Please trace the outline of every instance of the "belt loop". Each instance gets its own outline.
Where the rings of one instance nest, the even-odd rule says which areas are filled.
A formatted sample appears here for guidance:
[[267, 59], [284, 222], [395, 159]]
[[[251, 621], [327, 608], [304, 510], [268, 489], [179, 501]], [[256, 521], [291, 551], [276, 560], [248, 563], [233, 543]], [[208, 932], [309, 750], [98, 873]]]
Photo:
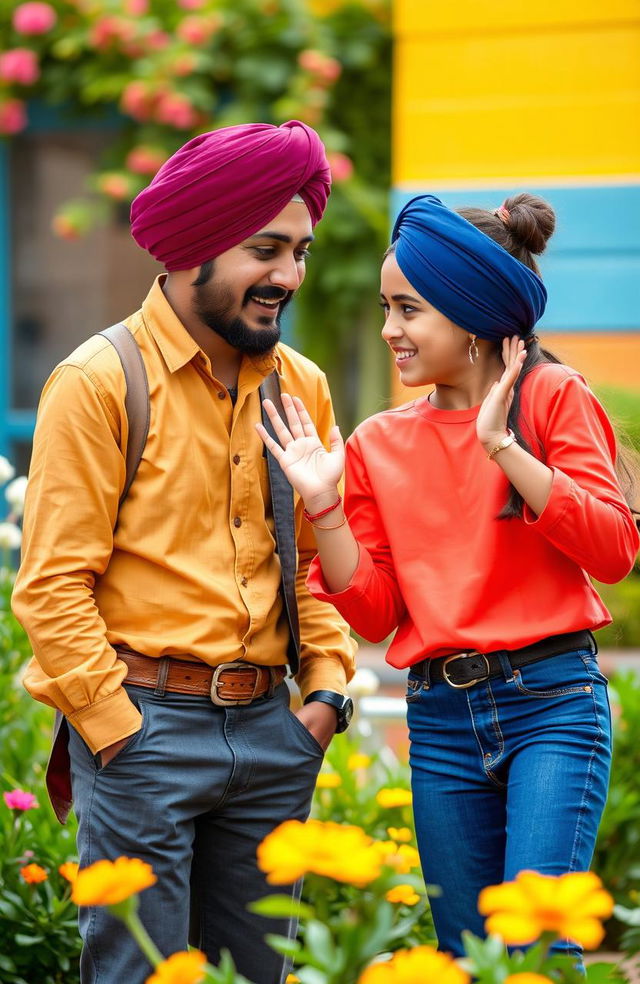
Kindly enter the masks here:
[[424, 669], [424, 680], [422, 686], [424, 690], [430, 690], [431, 688], [430, 676], [432, 660], [430, 659], [425, 659], [423, 663]]
[[154, 694], [160, 696], [164, 696], [166, 691], [166, 685], [170, 664], [170, 657], [164, 656], [159, 659], [158, 671], [156, 685], [154, 689]]
[[507, 683], [513, 682], [514, 678], [514, 671], [509, 660], [508, 651], [503, 651], [498, 653], [498, 657], [505, 679]]

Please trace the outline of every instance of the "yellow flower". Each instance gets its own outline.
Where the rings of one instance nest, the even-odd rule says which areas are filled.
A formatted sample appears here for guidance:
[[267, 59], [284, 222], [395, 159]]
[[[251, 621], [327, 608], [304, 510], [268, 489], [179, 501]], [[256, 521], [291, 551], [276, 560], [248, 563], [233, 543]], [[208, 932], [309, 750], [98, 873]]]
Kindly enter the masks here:
[[341, 785], [342, 781], [341, 776], [334, 772], [319, 773], [316, 782], [316, 788], [320, 789], [327, 788], [335, 788]]
[[63, 878], [72, 883], [74, 882], [78, 874], [79, 868], [79, 864], [76, 862], [72, 862], [68, 861], [60, 865], [58, 869], [59, 872]]
[[400, 884], [387, 891], [386, 896], [387, 901], [394, 903], [400, 903], [411, 906], [415, 905], [420, 900], [420, 896], [415, 891], [413, 886], [406, 884]]
[[601, 922], [612, 914], [614, 901], [603, 888], [600, 879], [592, 872], [578, 872], [555, 876], [547, 876], [531, 871], [521, 871], [515, 881], [486, 888], [480, 893], [478, 907], [481, 914], [488, 916], [485, 925], [487, 932], [500, 935], [507, 944], [515, 945], [529, 943], [535, 940], [545, 931], [557, 933], [559, 937], [573, 940], [587, 949], [593, 949], [598, 946], [605, 934]]
[[412, 840], [413, 836], [411, 829], [407, 827], [396, 828], [394, 827], [390, 827], [386, 829], [388, 835], [394, 842], [409, 842]]
[[428, 946], [420, 946], [410, 950], [398, 950], [389, 962], [371, 964], [358, 979], [358, 984], [469, 984], [470, 978], [454, 961], [450, 955], [439, 952]]
[[289, 973], [285, 981], [285, 984], [299, 984], [300, 980], [295, 974]]
[[27, 884], [38, 884], [47, 880], [48, 876], [46, 870], [36, 863], [30, 863], [30, 864], [20, 869], [20, 875]]
[[379, 805], [384, 808], [390, 808], [406, 806], [412, 804], [412, 794], [410, 790], [402, 788], [383, 788], [376, 794], [376, 800]]
[[398, 845], [393, 841], [385, 841], [376, 843], [377, 849], [380, 853], [383, 863], [401, 874], [406, 874], [413, 868], [420, 867], [420, 859], [418, 850], [412, 846], [405, 844]]
[[154, 974], [146, 980], [146, 984], [198, 984], [203, 980], [205, 973], [206, 957], [201, 951], [191, 951], [189, 952], [177, 952], [158, 965]]
[[354, 753], [349, 756], [347, 762], [347, 768], [351, 771], [355, 771], [361, 769], [366, 769], [371, 763], [371, 757], [361, 753]]
[[150, 865], [139, 859], [120, 857], [114, 862], [106, 860], [99, 861], [79, 872], [73, 884], [71, 899], [78, 905], [111, 905], [116, 904], [153, 885], [157, 880]]
[[367, 884], [379, 876], [383, 860], [381, 853], [374, 841], [359, 827], [315, 820], [310, 820], [305, 823], [293, 820], [284, 822], [268, 835], [258, 847], [257, 857], [260, 869], [267, 874], [267, 881], [271, 884], [290, 884], [309, 872], [361, 887]]
[[510, 975], [505, 979], [504, 984], [553, 984], [553, 981], [548, 977], [531, 972], [523, 972]]

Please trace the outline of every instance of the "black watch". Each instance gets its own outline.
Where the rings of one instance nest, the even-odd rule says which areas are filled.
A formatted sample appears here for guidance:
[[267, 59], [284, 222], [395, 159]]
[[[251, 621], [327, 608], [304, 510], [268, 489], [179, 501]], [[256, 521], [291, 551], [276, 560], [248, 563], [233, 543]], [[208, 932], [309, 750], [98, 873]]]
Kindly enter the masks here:
[[353, 714], [353, 703], [352, 699], [336, 692], [325, 690], [317, 690], [308, 695], [304, 701], [305, 705], [314, 701], [325, 703], [335, 708], [337, 712], [337, 720], [336, 733], [342, 733], [347, 729], [351, 721]]

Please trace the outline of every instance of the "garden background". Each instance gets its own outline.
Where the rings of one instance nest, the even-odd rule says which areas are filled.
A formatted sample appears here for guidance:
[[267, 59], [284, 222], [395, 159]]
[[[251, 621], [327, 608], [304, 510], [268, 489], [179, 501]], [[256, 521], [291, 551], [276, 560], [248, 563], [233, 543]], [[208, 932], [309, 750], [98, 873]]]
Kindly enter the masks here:
[[[380, 338], [377, 281], [391, 216], [412, 194], [433, 190], [449, 204], [498, 205], [506, 193], [523, 188], [545, 194], [558, 210], [558, 231], [542, 269], [552, 298], [542, 329], [549, 346], [584, 372], [633, 445], [640, 448], [640, 296], [640, 152], [638, 54], [640, 34], [635, 0], [615, 0], [604, 12], [595, 0], [539, 0], [534, 5], [504, 0], [459, 0], [455, 7], [421, 0], [184, 0], [52, 0], [48, 3], [7, 1], [0, 8], [0, 450], [25, 473], [38, 393], [52, 366], [86, 336], [136, 309], [158, 268], [129, 241], [128, 203], [176, 148], [200, 131], [255, 119], [277, 123], [296, 117], [318, 128], [328, 149], [335, 184], [327, 213], [319, 227], [305, 285], [285, 329], [286, 337], [328, 371], [342, 432], [391, 402], [403, 400]], [[29, 645], [8, 609], [23, 486], [8, 485], [7, 524], [0, 524], [0, 791], [21, 789], [34, 795], [39, 805], [24, 811], [0, 804], [0, 983], [76, 984], [75, 908], [59, 865], [74, 858], [73, 829], [57, 827], [41, 785], [51, 723], [50, 711], [27, 698], [19, 684]], [[616, 749], [613, 782], [594, 866], [620, 906], [608, 926], [605, 947], [619, 948], [625, 920], [637, 923], [640, 867], [640, 686], [635, 671], [615, 675]], [[317, 793], [316, 816], [361, 825], [377, 838], [410, 828], [409, 807], [380, 805], [378, 791], [408, 788], [403, 726], [379, 724], [378, 738], [362, 736], [363, 749], [337, 739]], [[637, 569], [619, 586], [599, 586], [616, 621], [598, 636], [611, 666], [633, 664], [640, 644], [640, 575]], [[404, 905], [404, 930], [393, 946], [430, 938], [430, 922], [422, 891], [418, 910]], [[398, 685], [382, 667], [383, 652], [367, 649], [365, 659], [392, 692]], [[19, 871], [33, 863], [47, 874], [42, 880], [26, 881]], [[373, 755], [370, 765], [354, 765], [359, 754]], [[336, 890], [335, 911], [350, 900]], [[640, 933], [626, 929], [630, 949]], [[393, 756], [380, 737], [390, 738]]]

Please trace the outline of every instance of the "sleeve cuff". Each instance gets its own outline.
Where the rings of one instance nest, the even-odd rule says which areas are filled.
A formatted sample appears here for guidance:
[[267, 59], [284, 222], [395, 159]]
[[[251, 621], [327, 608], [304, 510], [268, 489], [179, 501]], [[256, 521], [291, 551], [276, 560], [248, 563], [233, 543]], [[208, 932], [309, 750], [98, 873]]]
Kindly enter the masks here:
[[540, 533], [547, 533], [562, 519], [573, 497], [573, 482], [571, 478], [557, 469], [552, 467], [553, 477], [552, 484], [548, 500], [542, 512], [537, 516], [525, 502], [523, 506], [523, 519], [526, 525], [535, 526]]
[[316, 657], [311, 656], [304, 660], [300, 671], [297, 677], [297, 681], [303, 703], [309, 694], [317, 690], [329, 690], [347, 696], [347, 684], [345, 668], [339, 657], [320, 656]]
[[124, 689], [119, 690], [68, 716], [68, 720], [90, 748], [92, 754], [96, 754], [104, 748], [137, 732], [141, 726], [142, 716], [130, 699]]
[[341, 610], [339, 603], [343, 601], [347, 602], [365, 596], [370, 576], [374, 573], [374, 562], [367, 550], [360, 545], [358, 565], [348, 585], [342, 591], [333, 593], [329, 589], [324, 578], [318, 556], [314, 557], [310, 565], [306, 583], [308, 589], [312, 595], [320, 600], [334, 604]]

